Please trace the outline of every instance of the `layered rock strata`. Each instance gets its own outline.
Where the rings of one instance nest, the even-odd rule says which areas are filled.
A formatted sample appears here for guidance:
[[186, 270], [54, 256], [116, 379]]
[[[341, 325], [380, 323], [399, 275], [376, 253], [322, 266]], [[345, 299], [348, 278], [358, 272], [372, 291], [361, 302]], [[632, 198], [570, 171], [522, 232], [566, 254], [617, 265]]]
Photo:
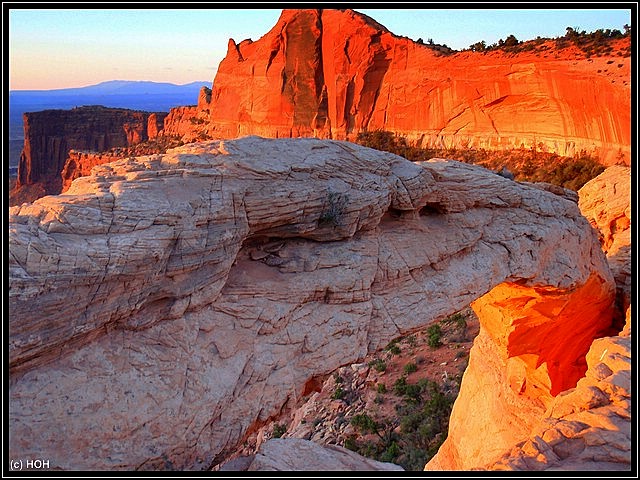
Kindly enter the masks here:
[[251, 459], [247, 471], [380, 471], [403, 471], [402, 467], [389, 462], [380, 462], [363, 457], [345, 448], [334, 445], [322, 446], [307, 440], [289, 438], [285, 439], [271, 439], [263, 444], [255, 456]]
[[600, 240], [618, 287], [619, 306], [622, 312], [626, 311], [631, 301], [631, 168], [622, 166], [611, 166], [600, 175], [583, 186], [579, 191], [579, 207], [582, 213], [600, 234]]
[[102, 152], [114, 147], [129, 146], [155, 137], [164, 124], [166, 113], [160, 112], [155, 113], [97, 106], [86, 106], [67, 110], [48, 110], [24, 114], [24, 128], [25, 142], [18, 169], [17, 189], [28, 186], [42, 185], [46, 194], [55, 194], [60, 193], [61, 182], [60, 175], [70, 150], [75, 149]]
[[121, 159], [124, 156], [112, 151], [101, 153], [74, 150], [70, 150], [60, 175], [62, 182], [61, 193], [65, 193], [71, 185], [72, 181], [79, 177], [89, 175], [93, 167]]
[[[480, 340], [492, 345], [493, 356], [482, 360], [499, 371], [489, 374], [483, 386], [486, 396], [504, 392], [507, 411], [488, 410], [488, 416], [512, 432], [491, 444], [496, 459], [529, 433], [531, 426], [521, 412], [539, 412], [563, 389], [574, 387], [587, 368], [584, 358], [594, 338], [608, 329], [615, 286], [595, 233], [572, 199], [512, 181], [479, 167], [437, 159], [417, 165], [390, 154], [343, 142], [309, 139], [273, 140], [252, 137], [187, 145], [164, 154], [121, 160], [93, 168], [91, 175], [74, 180], [66, 195], [48, 197], [9, 210], [10, 454], [50, 460], [55, 467], [66, 469], [203, 469], [219, 463], [249, 434], [301, 395], [308, 380], [363, 358], [398, 336], [446, 317], [481, 296], [492, 315]], [[470, 435], [493, 435], [497, 426]], [[530, 316], [516, 315], [521, 305]]]
[[202, 87], [199, 94], [197, 105], [183, 106], [172, 108], [164, 120], [163, 130], [159, 134], [181, 137], [186, 144], [196, 140], [203, 140], [208, 138], [208, 124], [210, 117], [210, 112], [211, 90], [207, 87]]
[[212, 88], [208, 133], [214, 138], [233, 138], [251, 133], [274, 138], [307, 136], [354, 140], [358, 132], [380, 129], [391, 131], [423, 146], [497, 149], [508, 148], [537, 148], [569, 156], [584, 150], [597, 155], [604, 163], [630, 162], [631, 116], [631, 95], [630, 58], [617, 56], [589, 58], [572, 49], [558, 51], [552, 41], [540, 52], [508, 53], [501, 51], [485, 53], [467, 51], [444, 56], [429, 46], [395, 35], [371, 18], [350, 10], [284, 10], [276, 25], [258, 40], [229, 41], [227, 55], [220, 64]]

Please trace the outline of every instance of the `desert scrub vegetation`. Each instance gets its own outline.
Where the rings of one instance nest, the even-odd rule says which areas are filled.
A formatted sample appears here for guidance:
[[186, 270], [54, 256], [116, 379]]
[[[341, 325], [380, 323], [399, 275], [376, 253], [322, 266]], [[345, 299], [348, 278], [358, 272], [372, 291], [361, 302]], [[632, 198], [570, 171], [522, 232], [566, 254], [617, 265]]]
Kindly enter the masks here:
[[[355, 432], [342, 441], [343, 446], [369, 458], [398, 464], [407, 470], [422, 471], [426, 463], [435, 455], [447, 436], [451, 409], [459, 391], [463, 372], [468, 363], [468, 352], [460, 342], [470, 341], [466, 337], [472, 310], [464, 309], [425, 328], [395, 339], [386, 346], [379, 355], [386, 359], [384, 377], [378, 377], [377, 383], [370, 385], [375, 395], [374, 400], [355, 412], [348, 421]], [[437, 357], [432, 357], [424, 347], [429, 345], [430, 337], [429, 332], [436, 332], [441, 348]], [[433, 359], [442, 357], [448, 352], [448, 362], [442, 363]], [[443, 373], [444, 368], [449, 368], [449, 374]], [[399, 347], [399, 353], [394, 353], [394, 347]], [[374, 360], [368, 364], [373, 368]]]
[[347, 195], [337, 192], [329, 191], [327, 194], [323, 210], [318, 220], [318, 224], [321, 226], [339, 226], [341, 223], [341, 218], [344, 213], [349, 200]]
[[435, 157], [450, 159], [481, 166], [494, 171], [499, 171], [504, 167], [514, 174], [515, 181], [546, 182], [576, 191], [580, 189], [583, 185], [603, 172], [605, 168], [596, 158], [583, 150], [572, 157], [568, 157], [544, 151], [544, 145], [540, 144], [536, 147], [504, 150], [468, 149], [445, 149], [411, 146], [405, 138], [383, 130], [359, 133], [355, 141], [364, 146], [396, 154], [415, 162], [428, 160]]
[[408, 383], [405, 374], [395, 382], [393, 394], [403, 398], [395, 407], [397, 415], [395, 419], [380, 419], [366, 412], [352, 416], [351, 425], [361, 434], [360, 438], [350, 437], [344, 442], [344, 446], [365, 456], [385, 462], [392, 462], [400, 465], [407, 470], [421, 471], [426, 463], [434, 456], [446, 438], [450, 414], [455, 398], [452, 394], [444, 393], [435, 381], [422, 379], [415, 383]]
[[432, 348], [437, 348], [442, 345], [441, 339], [442, 337], [442, 332], [441, 328], [439, 324], [435, 324], [428, 327], [427, 331], [428, 339], [428, 345]]
[[386, 371], [387, 365], [385, 361], [379, 358], [374, 359], [367, 365], [373, 368], [378, 372], [382, 372]]
[[417, 371], [417, 364], [413, 362], [412, 362], [405, 364], [405, 365], [403, 369], [405, 374], [408, 374], [413, 373]]
[[399, 338], [393, 340], [386, 346], [384, 350], [389, 352], [394, 355], [398, 355], [401, 353], [401, 349], [399, 345], [398, 344], [400, 340]]
[[286, 432], [287, 428], [288, 427], [284, 424], [275, 424], [272, 431], [272, 438], [281, 438], [284, 433]]
[[[539, 36], [534, 40], [520, 41], [512, 34], [488, 46], [485, 41], [479, 41], [469, 46], [467, 50], [478, 52], [502, 51], [506, 53], [515, 54], [522, 52], [543, 52], [549, 49], [550, 41], [557, 51], [574, 46], [583, 52], [587, 58], [613, 54], [616, 47], [614, 41], [631, 36], [631, 27], [627, 24], [623, 26], [624, 32], [617, 29], [599, 29], [589, 33], [584, 30], [580, 31], [580, 27], [567, 27], [565, 35], [552, 38]], [[631, 45], [617, 51], [618, 56], [630, 57], [631, 51]]]

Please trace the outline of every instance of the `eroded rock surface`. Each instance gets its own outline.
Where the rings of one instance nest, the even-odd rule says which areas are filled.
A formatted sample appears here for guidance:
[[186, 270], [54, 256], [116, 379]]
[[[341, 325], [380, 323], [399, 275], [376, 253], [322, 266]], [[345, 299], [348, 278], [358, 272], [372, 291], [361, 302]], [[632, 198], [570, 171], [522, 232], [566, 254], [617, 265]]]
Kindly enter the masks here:
[[[594, 341], [586, 358], [589, 367], [584, 378], [580, 379], [576, 387], [563, 392], [553, 400], [539, 423], [535, 425], [528, 439], [520, 442], [497, 462], [488, 468], [492, 470], [581, 470], [585, 471], [618, 470], [630, 470], [632, 438], [631, 429], [631, 335], [627, 332], [618, 336], [600, 338]], [[627, 322], [631, 318], [627, 310]]]
[[247, 468], [250, 471], [368, 471], [372, 470], [383, 471], [403, 471], [402, 467], [389, 462], [380, 462], [363, 457], [345, 448], [335, 445], [328, 445], [322, 446], [307, 440], [292, 438], [285, 439], [271, 439], [261, 445], [259, 450]]
[[622, 166], [616, 165], [608, 168], [601, 174], [584, 185], [579, 191], [579, 206], [582, 213], [601, 234], [602, 249], [606, 253], [608, 262], [618, 286], [619, 306], [624, 313], [631, 301], [631, 168]]
[[[596, 235], [573, 200], [512, 181], [482, 168], [438, 159], [416, 165], [397, 156], [342, 142], [311, 139], [273, 140], [252, 137], [187, 145], [163, 154], [129, 159], [95, 167], [90, 176], [75, 179], [66, 195], [45, 197], [32, 204], [11, 208], [9, 229], [10, 395], [10, 454], [51, 460], [52, 466], [69, 469], [204, 469], [221, 462], [250, 431], [277, 414], [289, 399], [299, 398], [307, 380], [363, 358], [402, 334], [445, 317], [505, 283], [543, 296], [540, 315], [532, 319], [509, 317], [510, 307], [494, 302], [508, 324], [495, 332], [513, 332], [508, 341], [495, 339], [499, 362], [508, 354], [516, 357], [517, 377], [536, 387], [519, 402], [530, 406], [574, 385], [592, 338], [610, 324], [606, 312], [593, 313], [613, 298], [614, 284]], [[577, 304], [575, 293], [592, 295], [594, 304]], [[558, 346], [574, 342], [565, 353]], [[539, 333], [526, 342], [527, 332]]]
[[[628, 470], [631, 462], [631, 378], [630, 364], [631, 300], [630, 171], [628, 167], [612, 166], [579, 190], [579, 208], [598, 233], [618, 288], [617, 307], [626, 312], [625, 326], [618, 335], [599, 338], [592, 343], [574, 378], [579, 379], [575, 388], [564, 384], [555, 389], [555, 396], [539, 395], [544, 388], [535, 382], [539, 377], [535, 372], [541, 357], [519, 356], [510, 351], [509, 343], [516, 347], [542, 336], [547, 338], [546, 365], [552, 390], [554, 376], [551, 368], [556, 362], [562, 372], [561, 379], [567, 379], [571, 366], [561, 366], [562, 357], [578, 344], [586, 345], [593, 332], [585, 332], [582, 327], [590, 323], [583, 314], [579, 324], [563, 320], [557, 300], [533, 303], [533, 312], [529, 306], [538, 292], [501, 285], [474, 303], [482, 327], [471, 351], [470, 363], [452, 414], [448, 439], [426, 469], [432, 470], [467, 469], [471, 468], [517, 470]], [[599, 315], [598, 299], [586, 286], [572, 295], [574, 306], [563, 305], [565, 311], [585, 305], [591, 306], [589, 315]], [[540, 322], [547, 311], [553, 314], [555, 321]], [[524, 397], [531, 396], [532, 386], [537, 402], [521, 402]], [[552, 337], [573, 339], [567, 343], [556, 343]], [[483, 418], [466, 413], [474, 410], [483, 411]], [[515, 446], [499, 457], [509, 443]], [[505, 421], [514, 410], [518, 416]], [[507, 351], [501, 351], [500, 344], [506, 344]], [[516, 328], [504, 330], [510, 324]], [[544, 331], [553, 328], [553, 334]], [[585, 364], [589, 368], [582, 374]]]

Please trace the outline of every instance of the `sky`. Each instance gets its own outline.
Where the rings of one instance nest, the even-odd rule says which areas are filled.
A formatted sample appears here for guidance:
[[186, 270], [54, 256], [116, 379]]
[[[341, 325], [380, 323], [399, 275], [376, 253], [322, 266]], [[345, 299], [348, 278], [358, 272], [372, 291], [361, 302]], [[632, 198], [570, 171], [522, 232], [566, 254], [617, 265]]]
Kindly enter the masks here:
[[[90, 85], [110, 80], [145, 80], [182, 84], [198, 81], [213, 82], [218, 64], [225, 56], [229, 37], [238, 42], [248, 38], [256, 40], [268, 32], [277, 22], [282, 9], [143, 9], [122, 8], [106, 10], [49, 8], [34, 9], [12, 8], [2, 13], [9, 16], [8, 52], [9, 56], [9, 90], [70, 88]], [[622, 29], [625, 24], [632, 25], [631, 10], [627, 9], [492, 9], [363, 9], [353, 8], [373, 18], [397, 35], [443, 44], [459, 50], [484, 39], [488, 45], [513, 34], [520, 40], [564, 35], [567, 27], [589, 32], [601, 28]]]

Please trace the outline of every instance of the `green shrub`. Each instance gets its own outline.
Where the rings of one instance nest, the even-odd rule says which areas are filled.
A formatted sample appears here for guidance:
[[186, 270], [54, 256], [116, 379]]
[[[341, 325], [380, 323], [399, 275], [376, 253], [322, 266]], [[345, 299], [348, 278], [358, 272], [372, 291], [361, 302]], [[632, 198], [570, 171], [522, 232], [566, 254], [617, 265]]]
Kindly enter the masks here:
[[329, 191], [327, 195], [323, 211], [320, 215], [318, 221], [318, 226], [337, 226], [341, 225], [341, 219], [344, 213], [349, 200], [347, 195], [335, 192]]
[[394, 392], [396, 395], [404, 397], [408, 402], [414, 402], [419, 401], [422, 390], [421, 384], [413, 384], [407, 383], [407, 377], [404, 375], [398, 378], [394, 384]]
[[406, 469], [421, 469], [424, 465], [437, 451], [446, 438], [450, 414], [455, 397], [443, 393], [436, 382], [425, 379], [421, 384], [423, 394], [419, 397], [419, 402], [413, 403], [409, 402], [399, 407], [398, 412], [400, 419], [400, 429], [402, 433], [402, 443], [407, 445], [403, 450], [401, 465]]
[[379, 424], [374, 420], [368, 414], [364, 413], [365, 414], [359, 414], [352, 416], [351, 423], [354, 427], [358, 429], [363, 433], [378, 433], [379, 428]]
[[284, 424], [275, 424], [273, 427], [272, 434], [272, 438], [281, 438], [284, 433], [286, 432], [287, 428], [288, 427]]
[[334, 400], [340, 400], [345, 398], [346, 393], [342, 388], [342, 387], [338, 385], [335, 389], [331, 397]]
[[411, 362], [404, 365], [403, 370], [405, 374], [409, 374], [417, 371], [417, 367], [416, 363]]
[[369, 366], [374, 368], [377, 372], [382, 372], [386, 371], [387, 366], [385, 361], [383, 360], [378, 358], [368, 363]]
[[383, 394], [387, 392], [386, 384], [382, 383], [378, 383], [377, 386], [377, 392]]
[[427, 330], [428, 340], [428, 345], [433, 348], [437, 348], [442, 345], [441, 339], [442, 333], [441, 327], [437, 324], [429, 326]]
[[344, 448], [346, 448], [352, 451], [358, 451], [359, 447], [359, 446], [355, 438], [351, 437], [347, 437], [349, 438], [346, 438], [343, 444]]
[[376, 420], [366, 413], [354, 415], [350, 423], [363, 435], [373, 433], [379, 438], [375, 441], [358, 442], [355, 438], [345, 439], [344, 446], [366, 457], [375, 459], [379, 461], [392, 462], [402, 465], [406, 470], [422, 471], [425, 465], [435, 454], [446, 437], [450, 412], [455, 397], [444, 394], [436, 383], [427, 379], [422, 379], [416, 384], [408, 384], [405, 376], [401, 376], [394, 385], [394, 391], [404, 397], [405, 402], [396, 405], [396, 409], [398, 420], [393, 422]]
[[379, 458], [379, 461], [386, 462], [392, 462], [401, 454], [401, 450], [397, 442], [393, 441], [382, 454]]
[[431, 458], [426, 451], [420, 448], [416, 448], [415, 446], [409, 445], [403, 449], [402, 460], [399, 462], [404, 469], [408, 471], [423, 471], [425, 465]]
[[389, 352], [394, 355], [400, 355], [401, 353], [401, 348], [396, 344], [392, 345], [388, 348], [388, 350]]
[[398, 345], [399, 341], [400, 343], [400, 338], [396, 338], [390, 342], [385, 346], [384, 350], [396, 355], [400, 354], [401, 351]]
[[451, 315], [442, 321], [445, 323], [466, 326], [466, 321], [464, 316], [461, 312], [457, 312], [457, 313]]

